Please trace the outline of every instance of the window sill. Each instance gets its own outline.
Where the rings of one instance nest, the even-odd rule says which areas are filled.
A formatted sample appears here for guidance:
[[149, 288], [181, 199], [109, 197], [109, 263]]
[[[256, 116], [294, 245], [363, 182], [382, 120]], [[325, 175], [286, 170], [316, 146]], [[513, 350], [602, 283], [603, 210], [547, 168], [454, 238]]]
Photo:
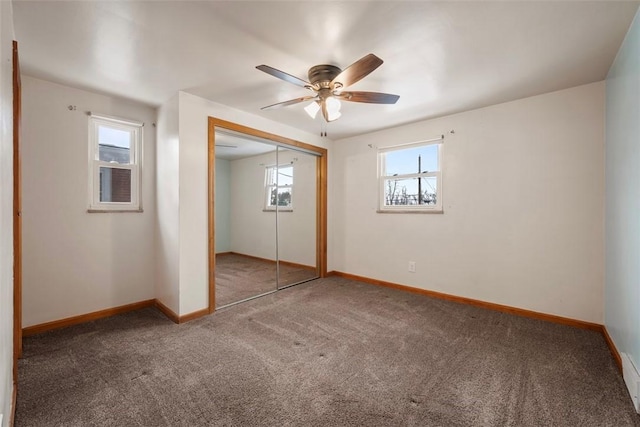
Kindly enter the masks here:
[[[293, 209], [278, 209], [277, 212], [293, 212]], [[263, 209], [263, 212], [276, 212], [276, 209]]]
[[141, 209], [88, 209], [87, 212], [90, 213], [143, 213], [143, 209], [139, 208]]
[[441, 209], [437, 210], [425, 210], [427, 209], [420, 210], [416, 209], [412, 210], [408, 209], [404, 210], [381, 210], [380, 209], [376, 210], [377, 213], [388, 214], [442, 214], [445, 212]]

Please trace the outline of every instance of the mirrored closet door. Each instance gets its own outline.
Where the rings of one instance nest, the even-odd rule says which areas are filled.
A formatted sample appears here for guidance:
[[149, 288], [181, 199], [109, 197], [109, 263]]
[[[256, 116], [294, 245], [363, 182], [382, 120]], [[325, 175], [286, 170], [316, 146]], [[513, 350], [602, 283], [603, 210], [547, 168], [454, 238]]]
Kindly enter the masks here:
[[277, 225], [278, 261], [278, 287], [283, 288], [318, 277], [318, 271], [316, 263], [316, 201], [316, 156], [303, 152], [279, 146], [278, 151], [279, 172], [278, 177], [279, 195], [282, 200], [278, 205]]
[[217, 132], [215, 150], [215, 277], [216, 307], [229, 305], [274, 291], [277, 287], [276, 242], [276, 223], [272, 215], [264, 215], [264, 185], [255, 185], [264, 181], [265, 165], [276, 163], [277, 147], [228, 133]]
[[213, 171], [214, 190], [213, 194], [215, 250], [214, 267], [214, 297], [216, 309], [252, 299], [297, 284], [319, 277], [317, 249], [317, 217], [318, 159], [316, 155], [271, 140], [216, 127], [214, 141], [215, 161]]

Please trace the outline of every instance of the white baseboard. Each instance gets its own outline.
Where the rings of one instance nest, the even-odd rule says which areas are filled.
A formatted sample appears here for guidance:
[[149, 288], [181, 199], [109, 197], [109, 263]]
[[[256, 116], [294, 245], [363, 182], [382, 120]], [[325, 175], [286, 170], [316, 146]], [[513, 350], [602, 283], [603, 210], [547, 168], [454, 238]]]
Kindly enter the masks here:
[[640, 375], [636, 367], [627, 353], [620, 353], [622, 361], [623, 375], [624, 380], [633, 402], [636, 412], [640, 413]]

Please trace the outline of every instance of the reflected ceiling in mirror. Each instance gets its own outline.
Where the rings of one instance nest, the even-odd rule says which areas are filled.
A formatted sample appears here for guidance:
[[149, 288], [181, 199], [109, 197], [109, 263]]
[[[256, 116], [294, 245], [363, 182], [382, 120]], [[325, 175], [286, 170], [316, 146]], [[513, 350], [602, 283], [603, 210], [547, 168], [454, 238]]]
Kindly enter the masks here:
[[235, 160], [258, 155], [276, 151], [276, 147], [270, 141], [231, 131], [216, 129], [215, 136], [215, 157], [219, 159], [231, 160]]

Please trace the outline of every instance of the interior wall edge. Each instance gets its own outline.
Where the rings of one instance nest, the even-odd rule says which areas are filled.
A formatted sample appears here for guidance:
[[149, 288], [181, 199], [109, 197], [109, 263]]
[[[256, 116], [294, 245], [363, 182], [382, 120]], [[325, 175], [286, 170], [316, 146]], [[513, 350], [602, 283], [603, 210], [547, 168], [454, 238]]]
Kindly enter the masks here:
[[153, 299], [153, 306], [156, 308], [161, 312], [168, 318], [175, 323], [178, 324], [180, 323], [180, 316], [159, 300], [155, 299], [154, 301]]
[[342, 277], [360, 282], [409, 292], [431, 297], [474, 306], [529, 318], [585, 329], [601, 332], [603, 332], [603, 325], [601, 324], [545, 313], [505, 305], [439, 292], [376, 279], [338, 271], [331, 271], [327, 275]]

